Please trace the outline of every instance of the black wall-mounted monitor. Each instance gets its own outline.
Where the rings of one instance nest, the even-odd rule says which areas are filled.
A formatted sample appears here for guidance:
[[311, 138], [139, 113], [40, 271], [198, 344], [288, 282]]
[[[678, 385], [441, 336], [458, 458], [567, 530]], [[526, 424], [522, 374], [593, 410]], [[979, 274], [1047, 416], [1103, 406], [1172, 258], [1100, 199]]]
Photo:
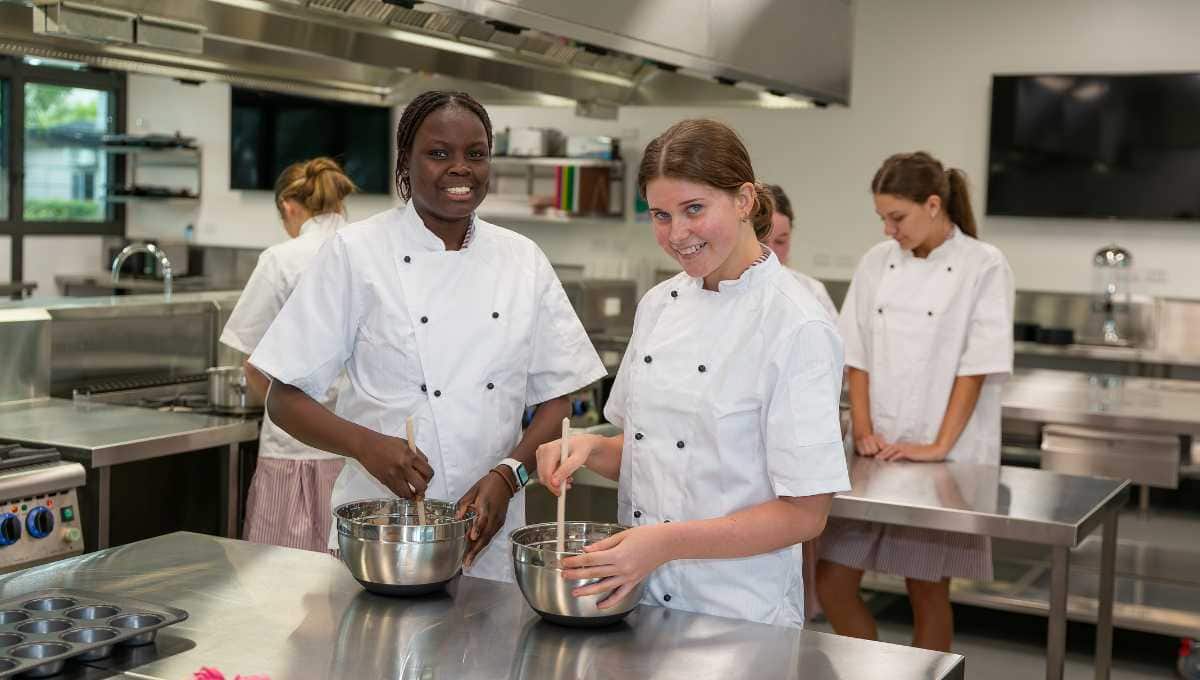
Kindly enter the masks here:
[[391, 190], [391, 125], [389, 108], [358, 105], [328, 100], [313, 99], [240, 88], [232, 88], [231, 125], [230, 188], [234, 189], [273, 190], [276, 179], [289, 164], [325, 155], [336, 159], [363, 193], [386, 194]]
[[988, 215], [1161, 220], [1200, 220], [1200, 73], [1111, 75], [1010, 75], [993, 77], [987, 203]]

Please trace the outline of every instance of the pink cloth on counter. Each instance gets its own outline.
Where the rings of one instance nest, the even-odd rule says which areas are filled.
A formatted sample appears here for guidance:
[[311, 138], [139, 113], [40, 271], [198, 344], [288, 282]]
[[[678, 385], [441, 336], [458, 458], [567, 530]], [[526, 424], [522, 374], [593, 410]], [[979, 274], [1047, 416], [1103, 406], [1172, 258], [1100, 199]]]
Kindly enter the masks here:
[[[215, 668], [203, 667], [193, 674], [193, 680], [226, 680], [225, 674]], [[237, 675], [231, 680], [271, 680], [267, 675], [255, 675], [247, 676]]]

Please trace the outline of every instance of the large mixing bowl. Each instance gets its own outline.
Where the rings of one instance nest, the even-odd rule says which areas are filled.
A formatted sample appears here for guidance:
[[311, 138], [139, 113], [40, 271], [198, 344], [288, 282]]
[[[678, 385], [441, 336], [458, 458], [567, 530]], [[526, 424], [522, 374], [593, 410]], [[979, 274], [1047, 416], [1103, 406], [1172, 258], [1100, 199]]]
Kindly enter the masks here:
[[534, 524], [512, 532], [511, 538], [516, 581], [529, 605], [546, 620], [563, 625], [583, 627], [609, 625], [621, 620], [636, 608], [643, 595], [644, 582], [640, 583], [622, 598], [614, 607], [601, 610], [596, 605], [610, 593], [578, 597], [572, 594], [573, 589], [595, 583], [598, 579], [563, 580], [560, 560], [581, 553], [583, 548], [627, 529], [621, 525], [590, 522], [565, 522], [565, 552], [557, 552], [557, 523]]
[[436, 591], [460, 572], [467, 545], [467, 535], [476, 515], [472, 510], [461, 520], [455, 519], [455, 505], [449, 502], [425, 499], [428, 524], [420, 524], [415, 502], [403, 499], [372, 499], [343, 504], [334, 509], [341, 559], [363, 587], [372, 592], [387, 595], [417, 595]]

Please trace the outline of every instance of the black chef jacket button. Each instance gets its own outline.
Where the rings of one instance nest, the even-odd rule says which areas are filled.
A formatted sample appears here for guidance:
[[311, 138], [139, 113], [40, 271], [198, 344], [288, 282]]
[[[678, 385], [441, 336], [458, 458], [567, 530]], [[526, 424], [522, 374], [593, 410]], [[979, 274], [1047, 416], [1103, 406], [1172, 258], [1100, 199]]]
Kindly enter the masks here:
[[641, 511], [634, 511], [633, 515], [635, 519], [636, 518], [640, 518], [642, 515]]
[[643, 433], [639, 432], [635, 434], [635, 440], [642, 440], [644, 436]]

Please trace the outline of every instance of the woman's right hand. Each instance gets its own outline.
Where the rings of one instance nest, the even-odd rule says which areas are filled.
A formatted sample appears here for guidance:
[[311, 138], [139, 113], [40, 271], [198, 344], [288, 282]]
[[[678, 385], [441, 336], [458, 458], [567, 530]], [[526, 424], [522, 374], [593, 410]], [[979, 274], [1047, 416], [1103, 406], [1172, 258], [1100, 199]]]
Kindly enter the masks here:
[[583, 434], [568, 437], [568, 453], [565, 463], [560, 464], [561, 450], [561, 439], [543, 444], [536, 451], [538, 476], [540, 481], [554, 496], [561, 495], [561, 486], [565, 480], [570, 487], [570, 477], [575, 471], [584, 466], [603, 437], [599, 435], [589, 434]]
[[410, 447], [406, 440], [399, 438], [376, 433], [361, 450], [355, 452], [355, 457], [371, 475], [387, 486], [393, 493], [402, 498], [410, 498], [423, 496], [434, 473], [425, 455], [417, 447]]
[[888, 442], [874, 432], [855, 438], [855, 452], [860, 455], [871, 457], [876, 455], [888, 446]]

